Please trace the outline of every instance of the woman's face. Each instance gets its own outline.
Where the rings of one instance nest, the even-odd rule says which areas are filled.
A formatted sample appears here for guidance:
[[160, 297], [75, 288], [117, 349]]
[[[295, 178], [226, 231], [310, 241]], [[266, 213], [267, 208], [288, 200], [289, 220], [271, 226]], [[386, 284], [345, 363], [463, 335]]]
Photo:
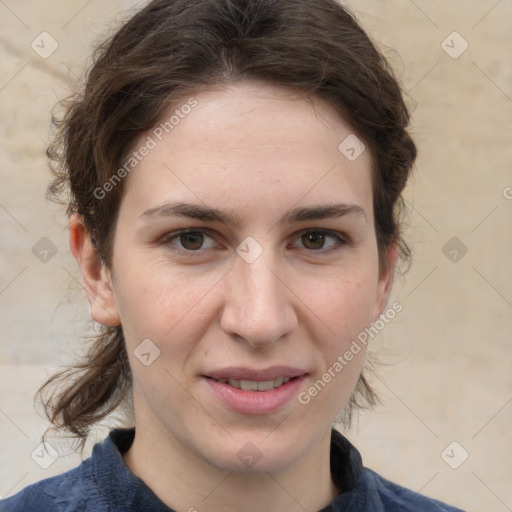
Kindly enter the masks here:
[[133, 376], [137, 426], [219, 468], [237, 471], [275, 471], [286, 468], [329, 432], [331, 424], [353, 392], [365, 359], [364, 345], [349, 361], [344, 356], [360, 332], [379, 316], [386, 304], [391, 274], [380, 275], [373, 217], [370, 154], [353, 145], [353, 137], [340, 145], [353, 131], [329, 106], [315, 99], [315, 108], [286, 89], [244, 81], [223, 89], [211, 89], [194, 96], [191, 109], [176, 105], [161, 118], [164, 124], [178, 109], [179, 113], [165, 130], [157, 127], [139, 138], [134, 148], [149, 147], [139, 152], [140, 161], [126, 180], [113, 246], [112, 275], [113, 304], [110, 312], [123, 325]]

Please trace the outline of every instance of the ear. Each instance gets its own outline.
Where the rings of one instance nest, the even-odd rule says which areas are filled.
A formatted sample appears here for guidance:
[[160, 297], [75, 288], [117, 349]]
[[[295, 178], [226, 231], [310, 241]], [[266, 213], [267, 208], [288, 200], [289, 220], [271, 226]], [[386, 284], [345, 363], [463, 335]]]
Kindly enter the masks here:
[[398, 247], [396, 243], [386, 248], [387, 258], [387, 266], [380, 271], [379, 279], [377, 285], [376, 302], [372, 322], [375, 322], [385, 310], [387, 306], [392, 288], [395, 264], [398, 251]]
[[69, 240], [71, 252], [79, 265], [85, 290], [90, 304], [91, 314], [92, 318], [97, 322], [107, 326], [116, 326], [120, 325], [120, 318], [115, 299], [112, 283], [111, 274], [109, 270], [102, 261], [93, 245], [89, 234], [83, 221], [82, 217], [77, 214], [72, 214], [69, 220]]

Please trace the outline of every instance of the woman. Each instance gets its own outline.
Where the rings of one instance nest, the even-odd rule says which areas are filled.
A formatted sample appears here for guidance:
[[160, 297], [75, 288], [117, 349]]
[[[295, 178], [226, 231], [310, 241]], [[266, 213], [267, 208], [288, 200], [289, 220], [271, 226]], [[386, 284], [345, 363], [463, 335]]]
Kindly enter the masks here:
[[354, 407], [375, 404], [376, 397], [363, 372], [367, 351], [366, 329], [398, 306], [388, 304], [396, 261], [409, 255], [400, 235], [399, 205], [417, 150], [407, 131], [409, 116], [398, 85], [388, 65], [350, 13], [333, 0], [155, 0], [145, 7], [99, 48], [83, 91], [70, 102], [49, 155], [55, 162], [51, 195], [68, 197], [70, 247], [80, 267], [93, 319], [104, 327], [83, 364], [60, 376], [64, 388], [46, 398], [50, 421], [84, 441], [90, 428], [119, 406], [134, 410], [134, 429], [115, 429], [78, 468], [28, 487], [0, 504], [0, 510], [181, 511], [451, 511], [456, 509], [392, 483], [363, 466], [358, 450], [331, 426], [341, 411], [347, 425]]

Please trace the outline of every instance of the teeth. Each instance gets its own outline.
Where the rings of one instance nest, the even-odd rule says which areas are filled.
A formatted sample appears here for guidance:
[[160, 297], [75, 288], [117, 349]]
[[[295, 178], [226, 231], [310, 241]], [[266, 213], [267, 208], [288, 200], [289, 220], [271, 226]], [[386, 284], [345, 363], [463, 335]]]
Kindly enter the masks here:
[[237, 380], [235, 379], [218, 379], [217, 381], [221, 383], [229, 383], [229, 385], [237, 389], [248, 391], [267, 391], [278, 387], [290, 381], [290, 378], [278, 378], [274, 380], [262, 381]]
[[264, 381], [257, 383], [257, 390], [260, 391], [266, 391], [270, 390], [274, 388], [274, 382], [278, 382], [276, 381]]
[[253, 381], [241, 380], [239, 384], [241, 389], [247, 391], [257, 391], [258, 389], [258, 383], [257, 381]]
[[240, 381], [232, 379], [228, 379], [230, 380], [228, 381], [231, 386], [236, 388], [241, 390]]

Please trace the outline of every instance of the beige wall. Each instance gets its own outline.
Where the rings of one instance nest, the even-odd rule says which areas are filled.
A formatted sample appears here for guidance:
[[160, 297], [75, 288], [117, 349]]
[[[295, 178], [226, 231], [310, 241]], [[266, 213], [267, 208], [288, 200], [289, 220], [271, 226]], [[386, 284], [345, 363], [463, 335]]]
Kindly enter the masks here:
[[[374, 39], [389, 47], [385, 50], [409, 94], [409, 103], [413, 108], [413, 133], [420, 149], [419, 161], [406, 195], [409, 206], [409, 239], [414, 250], [414, 263], [408, 275], [396, 281], [393, 300], [403, 303], [403, 310], [371, 343], [385, 364], [376, 381], [384, 403], [373, 412], [364, 412], [349, 435], [361, 451], [366, 465], [403, 485], [457, 505], [471, 512], [512, 510], [512, 344], [512, 187], [512, 147], [512, 2], [508, 0], [388, 0], [349, 1]], [[0, 248], [0, 495], [10, 495], [30, 483], [75, 466], [80, 458], [56, 440], [60, 458], [45, 471], [30, 458], [47, 423], [37, 414], [31, 401], [36, 388], [56, 367], [70, 361], [88, 313], [74, 262], [68, 252], [65, 220], [59, 209], [43, 200], [48, 177], [44, 152], [48, 140], [50, 110], [90, 53], [91, 43], [135, 1], [101, 1], [8, 0], [0, 3]], [[40, 52], [51, 50], [51, 40], [35, 37], [45, 30], [58, 42], [58, 49], [45, 60], [30, 48], [34, 38]], [[45, 263], [33, 253], [34, 248], [58, 252]], [[466, 451], [470, 456], [456, 469], [450, 468], [460, 463]], [[467, 44], [467, 50], [453, 59]]]

